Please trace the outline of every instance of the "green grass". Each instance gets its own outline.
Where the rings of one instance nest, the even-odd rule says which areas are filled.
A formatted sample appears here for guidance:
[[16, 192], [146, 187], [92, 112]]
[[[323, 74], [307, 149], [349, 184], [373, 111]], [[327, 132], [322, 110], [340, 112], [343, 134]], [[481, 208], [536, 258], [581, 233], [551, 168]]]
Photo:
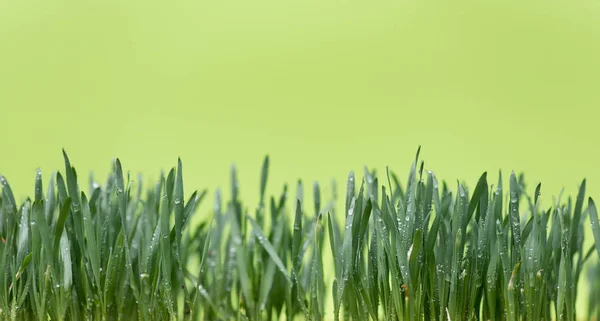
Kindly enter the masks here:
[[[507, 186], [500, 173], [497, 185], [490, 185], [485, 172], [472, 190], [460, 182], [453, 191], [447, 183], [438, 183], [433, 171], [425, 172], [418, 152], [404, 186], [390, 170], [382, 176], [365, 168], [364, 177], [359, 183], [352, 171], [349, 175], [344, 199], [339, 199], [333, 183], [330, 200], [323, 200], [320, 184], [313, 184], [313, 204], [305, 204], [303, 181], [297, 183], [295, 195], [285, 186], [279, 195], [266, 195], [270, 158], [265, 158], [258, 189], [259, 202], [256, 207], [241, 202], [235, 166], [231, 170], [231, 189], [227, 198], [217, 190], [210, 217], [192, 217], [207, 192], [198, 190], [185, 200], [182, 161], [147, 190], [139, 177], [135, 183], [117, 159], [105, 185], [91, 184], [85, 193], [65, 152], [65, 171], [50, 175], [45, 194], [41, 170], [35, 175], [34, 197], [18, 204], [6, 179], [0, 176], [2, 191], [0, 202], [0, 320], [260, 320], [291, 319], [396, 320], [576, 320], [600, 314], [600, 265], [589, 266], [589, 310], [577, 312], [578, 284], [590, 258], [600, 254], [600, 246], [584, 247], [584, 223], [589, 215], [595, 244], [600, 244], [600, 230], [597, 209], [592, 199], [586, 199], [585, 179], [575, 199], [558, 197], [550, 208], [541, 208], [539, 184], [532, 195], [526, 193], [523, 176], [510, 173]], [[336, 213], [339, 203], [346, 212]]]

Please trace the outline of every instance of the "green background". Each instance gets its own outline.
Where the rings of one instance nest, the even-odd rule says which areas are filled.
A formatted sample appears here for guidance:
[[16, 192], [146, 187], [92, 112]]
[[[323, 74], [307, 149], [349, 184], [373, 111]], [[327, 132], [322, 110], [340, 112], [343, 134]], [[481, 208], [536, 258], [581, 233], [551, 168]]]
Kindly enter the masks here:
[[[230, 162], [238, 164], [242, 195], [251, 207], [257, 202], [260, 167], [264, 154], [272, 156], [268, 191], [278, 193], [284, 182], [343, 180], [351, 168], [362, 174], [363, 163], [382, 170], [387, 164], [404, 178], [419, 143], [427, 168], [453, 183], [458, 178], [473, 187], [482, 171], [490, 171], [490, 179], [495, 182], [497, 169], [525, 171], [530, 190], [541, 180], [545, 205], [562, 189], [573, 196], [582, 178], [587, 177], [590, 195], [600, 198], [598, 106], [600, 102], [600, 3], [594, 1], [230, 1], [0, 1], [0, 172], [6, 176], [19, 198], [32, 194], [35, 169], [40, 166], [46, 175], [63, 166], [60, 148], [65, 147], [83, 179], [88, 169], [95, 171], [102, 180], [113, 156], [121, 159], [125, 167], [154, 179], [162, 168], [167, 170], [183, 157], [187, 193], [194, 188], [227, 188]], [[201, 206], [202, 216], [207, 217], [211, 201]]]

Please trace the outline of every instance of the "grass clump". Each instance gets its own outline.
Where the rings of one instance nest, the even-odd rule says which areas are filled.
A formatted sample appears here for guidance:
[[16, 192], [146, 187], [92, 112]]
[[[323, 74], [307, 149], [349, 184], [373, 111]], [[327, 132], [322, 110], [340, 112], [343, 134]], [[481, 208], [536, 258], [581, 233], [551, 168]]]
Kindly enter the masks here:
[[[182, 161], [145, 192], [140, 178], [135, 186], [118, 159], [104, 186], [93, 184], [84, 192], [65, 152], [65, 172], [51, 175], [45, 194], [40, 170], [36, 175], [34, 197], [18, 205], [5, 178], [0, 176], [2, 191], [0, 202], [0, 320], [258, 320], [292, 319], [321, 320], [509, 320], [579, 320], [575, 309], [579, 281], [589, 258], [600, 254], [600, 229], [595, 202], [585, 199], [585, 180], [574, 200], [558, 198], [550, 209], [539, 206], [540, 184], [532, 195], [526, 194], [523, 177], [511, 173], [506, 188], [501, 174], [496, 186], [489, 185], [485, 172], [472, 190], [460, 183], [453, 193], [446, 183], [439, 184], [433, 172], [425, 172], [417, 154], [404, 188], [390, 171], [384, 177], [365, 169], [364, 178], [358, 184], [352, 171], [348, 177], [345, 197], [339, 200], [333, 183], [329, 201], [323, 201], [320, 184], [312, 185], [313, 203], [305, 206], [303, 184], [299, 180], [294, 197], [286, 186], [277, 196], [266, 196], [269, 160], [265, 158], [258, 190], [259, 204], [250, 208], [240, 200], [235, 168], [231, 170], [231, 189], [227, 198], [217, 189], [212, 214], [194, 225], [190, 221], [207, 192], [195, 192], [184, 200]], [[600, 267], [591, 268], [588, 319], [599, 313]], [[584, 249], [584, 221], [589, 216], [596, 245]], [[337, 202], [345, 209], [343, 215], [336, 214]], [[334, 276], [333, 281], [325, 277], [330, 270]]]

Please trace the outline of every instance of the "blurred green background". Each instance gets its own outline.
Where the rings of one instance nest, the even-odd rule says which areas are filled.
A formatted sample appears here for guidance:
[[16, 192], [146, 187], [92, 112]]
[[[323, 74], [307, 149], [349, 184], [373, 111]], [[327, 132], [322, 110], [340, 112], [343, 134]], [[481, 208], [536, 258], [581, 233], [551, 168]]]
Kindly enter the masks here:
[[[125, 167], [153, 178], [176, 163], [177, 156], [183, 157], [187, 193], [196, 188], [228, 187], [228, 169], [231, 162], [238, 164], [242, 196], [253, 206], [257, 200], [260, 166], [265, 153], [272, 157], [268, 191], [278, 193], [284, 182], [337, 179], [341, 183], [351, 168], [361, 173], [364, 163], [382, 170], [387, 164], [404, 178], [418, 145], [422, 145], [426, 167], [451, 182], [461, 178], [473, 188], [482, 171], [489, 171], [493, 182], [498, 169], [524, 171], [531, 191], [540, 180], [546, 205], [562, 189], [573, 196], [582, 178], [588, 177], [590, 194], [600, 199], [598, 106], [600, 102], [600, 4], [595, 1], [300, 1], [4, 1], [0, 2], [0, 172], [6, 176], [19, 198], [32, 194], [35, 169], [40, 166], [46, 174], [63, 167], [60, 149], [65, 147], [83, 179], [87, 170], [94, 170], [103, 179], [113, 157], [120, 157]], [[211, 206], [207, 201], [200, 210], [207, 216]]]

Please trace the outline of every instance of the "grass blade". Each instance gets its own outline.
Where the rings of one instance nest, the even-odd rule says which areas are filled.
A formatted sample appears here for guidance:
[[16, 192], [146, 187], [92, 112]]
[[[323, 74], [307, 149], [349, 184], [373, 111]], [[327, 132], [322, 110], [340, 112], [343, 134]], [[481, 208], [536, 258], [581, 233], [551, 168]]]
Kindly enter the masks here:
[[595, 203], [592, 198], [589, 198], [588, 203], [588, 207], [590, 219], [590, 222], [595, 242], [597, 252], [600, 258], [600, 225], [598, 217], [598, 212]]
[[55, 256], [58, 251], [60, 245], [58, 244], [60, 243], [64, 228], [67, 217], [70, 212], [71, 205], [71, 201], [69, 196], [65, 201], [60, 211], [55, 228], [54, 239], [54, 250]]
[[285, 277], [288, 282], [292, 283], [292, 281], [287, 273], [287, 269], [279, 257], [276, 250], [265, 235], [260, 227], [256, 222], [256, 221], [249, 216], [247, 217], [251, 224], [255, 234], [259, 241], [261, 245], [267, 252], [280, 271]]

